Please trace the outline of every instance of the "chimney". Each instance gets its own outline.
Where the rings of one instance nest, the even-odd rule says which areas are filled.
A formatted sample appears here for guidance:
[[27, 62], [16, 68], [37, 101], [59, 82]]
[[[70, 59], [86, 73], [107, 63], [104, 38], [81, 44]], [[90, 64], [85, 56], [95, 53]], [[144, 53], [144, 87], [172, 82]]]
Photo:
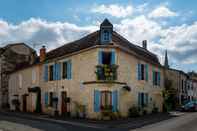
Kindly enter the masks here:
[[142, 43], [142, 47], [145, 49], [147, 49], [147, 40], [143, 40]]
[[43, 62], [45, 60], [46, 56], [46, 50], [45, 46], [42, 46], [41, 50], [40, 48], [40, 62]]

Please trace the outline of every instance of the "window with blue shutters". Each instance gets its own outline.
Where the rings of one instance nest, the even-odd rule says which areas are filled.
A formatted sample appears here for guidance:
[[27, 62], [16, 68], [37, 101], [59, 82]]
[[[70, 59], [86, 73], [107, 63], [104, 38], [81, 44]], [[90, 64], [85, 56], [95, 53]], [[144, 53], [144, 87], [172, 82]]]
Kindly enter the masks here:
[[100, 110], [100, 91], [96, 90], [94, 90], [94, 112], [99, 112]]
[[140, 80], [144, 80], [148, 81], [148, 71], [149, 73], [148, 68], [148, 64], [142, 64], [138, 63], [137, 66], [137, 79]]
[[160, 72], [156, 71], [153, 71], [153, 85], [160, 86], [160, 81], [161, 77]]
[[71, 79], [72, 77], [72, 65], [71, 60], [67, 61], [66, 61], [62, 63], [62, 78], [65, 79]]
[[99, 51], [98, 54], [98, 61], [99, 65], [111, 65], [116, 64], [116, 54], [115, 50], [111, 50], [113, 51]]
[[140, 107], [144, 107], [148, 106], [148, 93], [143, 93], [139, 92], [138, 95], [138, 106]]

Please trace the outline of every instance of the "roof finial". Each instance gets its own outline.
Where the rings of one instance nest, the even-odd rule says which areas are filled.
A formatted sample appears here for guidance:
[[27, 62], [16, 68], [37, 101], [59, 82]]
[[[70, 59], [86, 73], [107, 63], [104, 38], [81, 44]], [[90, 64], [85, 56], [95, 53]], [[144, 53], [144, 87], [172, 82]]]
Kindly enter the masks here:
[[168, 60], [167, 49], [165, 52], [165, 57], [164, 66], [165, 68], [169, 68]]

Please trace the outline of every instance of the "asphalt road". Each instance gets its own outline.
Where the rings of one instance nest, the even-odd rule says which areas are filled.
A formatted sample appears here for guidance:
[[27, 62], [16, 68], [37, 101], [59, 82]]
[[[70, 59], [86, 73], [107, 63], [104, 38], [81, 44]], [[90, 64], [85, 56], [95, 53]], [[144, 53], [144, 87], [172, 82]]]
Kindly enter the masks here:
[[197, 131], [197, 113], [187, 113], [183, 115], [182, 116], [167, 120], [154, 124], [150, 125], [137, 129], [129, 130], [132, 131]]
[[197, 131], [197, 113], [187, 113], [179, 117], [177, 117], [153, 124], [136, 129], [129, 129], [129, 124], [133, 124], [132, 123], [128, 123], [125, 127], [117, 128], [108, 128], [100, 126], [93, 126], [89, 125], [85, 126], [83, 124], [81, 125], [66, 124], [51, 122], [43, 120], [36, 120], [23, 118], [19, 118], [14, 116], [0, 115], [0, 131]]
[[0, 131], [100, 131], [104, 129], [99, 127], [98, 128], [94, 127], [90, 127], [78, 126], [76, 125], [74, 126], [70, 124], [62, 124], [54, 123], [46, 121], [42, 121], [28, 119], [15, 117], [14, 116], [10, 116], [0, 115]]

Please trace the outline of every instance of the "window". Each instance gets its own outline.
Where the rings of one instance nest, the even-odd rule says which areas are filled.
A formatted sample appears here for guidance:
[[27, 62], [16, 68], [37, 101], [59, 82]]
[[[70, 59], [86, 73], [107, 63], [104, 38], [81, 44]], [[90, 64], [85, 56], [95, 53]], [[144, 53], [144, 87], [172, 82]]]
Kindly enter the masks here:
[[161, 86], [160, 85], [160, 72], [154, 71], [153, 72], [153, 85]]
[[102, 52], [102, 64], [110, 65], [111, 63], [111, 52]]
[[52, 66], [49, 66], [49, 79], [50, 81], [54, 80], [53, 76], [54, 72], [53, 71], [54, 65], [50, 65]]
[[141, 80], [145, 80], [145, 68], [144, 64], [141, 64]]
[[149, 73], [148, 68], [148, 64], [139, 64], [138, 62], [137, 69], [137, 76], [138, 80], [144, 80], [148, 81], [148, 71]]
[[115, 57], [115, 51], [113, 50], [111, 51], [99, 51], [99, 57], [98, 61], [99, 59], [99, 64], [110, 65], [116, 64], [115, 63], [115, 59], [116, 55]]
[[104, 41], [109, 41], [109, 31], [105, 30], [104, 29], [103, 37]]
[[138, 106], [140, 107], [144, 107], [148, 105], [148, 93], [138, 93]]
[[112, 93], [109, 91], [102, 91], [101, 94], [101, 108], [104, 109], [108, 108], [108, 109], [112, 107]]
[[71, 60], [69, 60], [64, 62], [63, 61], [62, 67], [63, 65], [62, 70], [62, 78], [65, 79], [71, 79], [72, 77], [72, 65]]
[[62, 75], [63, 79], [66, 79], [68, 74], [67, 71], [67, 66], [68, 68], [67, 62], [63, 62], [63, 73], [62, 71], [63, 74]]

